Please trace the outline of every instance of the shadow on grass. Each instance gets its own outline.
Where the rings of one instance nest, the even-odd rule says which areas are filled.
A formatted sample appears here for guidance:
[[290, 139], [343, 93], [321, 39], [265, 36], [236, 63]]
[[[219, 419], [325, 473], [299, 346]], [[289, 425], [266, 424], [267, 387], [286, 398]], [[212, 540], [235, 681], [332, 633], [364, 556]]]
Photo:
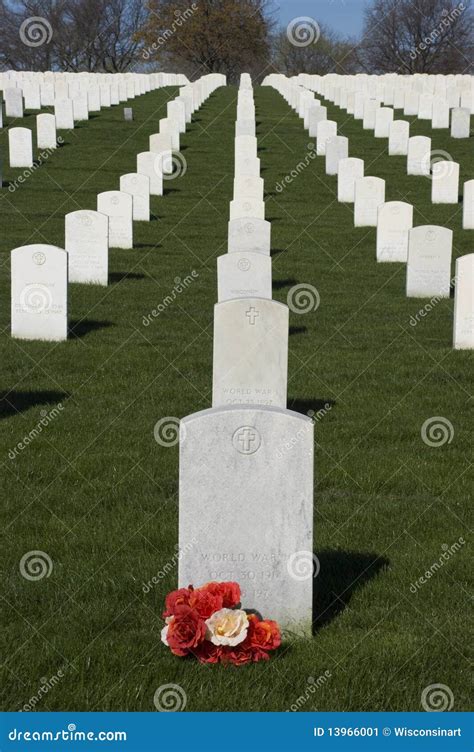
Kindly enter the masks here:
[[297, 280], [292, 278], [286, 278], [288, 279], [276, 280], [274, 278], [272, 285], [274, 290], [282, 289], [286, 287], [289, 287], [298, 284]]
[[327, 411], [336, 405], [336, 401], [332, 399], [322, 399], [318, 398], [306, 399], [301, 399], [289, 397], [287, 406], [289, 410], [306, 415], [311, 411], [315, 414], [322, 410]]
[[110, 327], [115, 325], [109, 321], [85, 320], [74, 320], [70, 321], [69, 330], [69, 337], [81, 337], [85, 336], [91, 332]]
[[306, 326], [290, 326], [289, 329], [289, 335], [292, 336], [300, 334], [306, 333], [308, 330]]
[[16, 414], [21, 413], [35, 406], [42, 405], [52, 404], [56, 405], [69, 397], [67, 393], [63, 392], [46, 390], [44, 391], [13, 391], [0, 393], [0, 419], [4, 419]]
[[122, 281], [127, 280], [141, 280], [146, 278], [146, 275], [138, 273], [128, 272], [109, 272], [108, 278], [109, 284], [116, 284]]
[[315, 634], [334, 619], [347, 608], [353, 595], [389, 565], [389, 560], [372, 552], [361, 552], [334, 550], [324, 550], [317, 553], [320, 566], [319, 573], [314, 581], [313, 596], [313, 634]]

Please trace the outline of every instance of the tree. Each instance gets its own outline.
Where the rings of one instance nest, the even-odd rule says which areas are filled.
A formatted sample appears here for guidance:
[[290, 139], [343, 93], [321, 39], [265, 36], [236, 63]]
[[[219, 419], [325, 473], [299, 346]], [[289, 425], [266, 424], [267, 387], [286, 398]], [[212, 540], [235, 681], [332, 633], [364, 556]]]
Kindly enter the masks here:
[[0, 62], [4, 67], [20, 70], [52, 70], [119, 72], [127, 70], [138, 59], [141, 45], [137, 33], [145, 21], [146, 13], [141, 0], [0, 0]]
[[409, 74], [420, 72], [435, 73], [468, 72], [472, 69], [473, 33], [473, 18], [471, 10], [471, 0], [456, 3], [452, 0], [374, 0], [365, 12], [363, 36], [358, 49], [359, 60], [367, 72], [376, 73], [394, 72]]
[[188, 0], [149, 0], [147, 21], [139, 36], [144, 44], [143, 55], [145, 60], [158, 61], [162, 67], [185, 73], [192, 79], [207, 73], [216, 72], [225, 74], [229, 81], [235, 82], [241, 72], [247, 71], [255, 77], [264, 76], [270, 64], [270, 32], [272, 25], [268, 0], [197, 0], [190, 4]]
[[324, 75], [328, 73], [351, 74], [356, 71], [355, 43], [349, 40], [340, 38], [335, 32], [313, 20], [311, 28], [307, 28], [306, 33], [298, 40], [298, 32], [289, 28], [280, 30], [273, 40], [273, 64], [276, 71], [292, 77], [302, 73]]

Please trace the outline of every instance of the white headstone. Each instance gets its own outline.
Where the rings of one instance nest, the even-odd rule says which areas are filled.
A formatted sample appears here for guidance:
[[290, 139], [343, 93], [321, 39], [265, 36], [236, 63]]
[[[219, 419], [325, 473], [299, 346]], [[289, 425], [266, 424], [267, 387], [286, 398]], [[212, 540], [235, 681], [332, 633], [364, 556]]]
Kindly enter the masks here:
[[271, 223], [262, 219], [247, 217], [229, 221], [228, 226], [228, 249], [229, 253], [238, 252], [254, 252], [269, 255], [271, 248]]
[[408, 257], [408, 246], [409, 232], [413, 225], [413, 206], [405, 202], [397, 201], [392, 201], [380, 205], [378, 211], [377, 234], [377, 247], [376, 254], [378, 262], [406, 262]]
[[260, 177], [260, 158], [253, 156], [249, 156], [247, 157], [240, 157], [236, 163], [235, 161], [235, 176], [247, 176]]
[[459, 164], [452, 161], [441, 160], [432, 163], [432, 190], [431, 197], [432, 203], [453, 204], [458, 204], [459, 186]]
[[163, 159], [162, 154], [151, 151], [139, 153], [137, 156], [137, 173], [145, 175], [150, 179], [150, 195], [154, 196], [159, 195], [159, 196], [163, 195]]
[[109, 218], [104, 214], [90, 210], [79, 210], [65, 215], [65, 247], [69, 257], [69, 282], [95, 284], [106, 286], [108, 282], [108, 230]]
[[434, 97], [433, 101], [432, 120], [432, 129], [448, 129], [450, 124], [450, 110], [448, 102], [444, 99], [440, 97]]
[[218, 303], [235, 298], [247, 298], [254, 297], [272, 299], [272, 270], [271, 257], [262, 253], [242, 252], [233, 252], [221, 256], [217, 258], [218, 281]]
[[388, 138], [389, 136], [390, 126], [394, 117], [394, 109], [387, 107], [380, 107], [376, 110], [375, 119], [375, 125], [374, 136], [378, 138]]
[[455, 349], [474, 349], [474, 252], [458, 258], [456, 262], [456, 272], [454, 320], [454, 339], [453, 344]]
[[18, 127], [8, 129], [9, 149], [9, 163], [11, 168], [27, 168], [33, 166], [32, 131], [26, 128]]
[[259, 201], [263, 201], [264, 195], [264, 182], [262, 177], [239, 176], [234, 179], [234, 184], [233, 195], [235, 200], [244, 200], [248, 198]]
[[37, 134], [37, 145], [38, 149], [55, 149], [57, 146], [57, 140], [55, 116], [51, 114], [43, 113], [36, 116]]
[[74, 122], [73, 105], [72, 100], [68, 99], [55, 100], [54, 113], [56, 121], [56, 125], [57, 129], [74, 129]]
[[3, 91], [5, 102], [5, 113], [6, 117], [17, 118], [23, 118], [24, 114], [22, 88], [10, 87], [12, 88], [7, 88]]
[[338, 175], [339, 164], [341, 160], [348, 158], [349, 143], [347, 137], [341, 136], [334, 136], [329, 138], [326, 144], [326, 157], [325, 170], [327, 175]]
[[254, 217], [260, 219], [265, 219], [265, 202], [252, 198], [245, 199], [235, 199], [230, 202], [230, 221], [244, 217]]
[[338, 201], [341, 202], [353, 203], [355, 196], [355, 181], [364, 176], [364, 160], [357, 158], [347, 158], [339, 161], [338, 176]]
[[83, 92], [72, 100], [73, 104], [73, 115], [74, 121], [87, 121], [89, 118], [89, 113], [87, 93]]
[[385, 180], [371, 176], [360, 178], [355, 181], [354, 202], [354, 227], [373, 226], [377, 226], [378, 210], [379, 206], [385, 202]]
[[170, 174], [173, 172], [172, 149], [172, 140], [170, 134], [164, 134], [158, 133], [156, 134], [152, 134], [149, 138], [149, 146], [150, 152], [156, 152], [157, 154], [161, 154], [162, 160], [162, 169], [165, 174]]
[[465, 182], [463, 188], [463, 219], [462, 223], [463, 229], [474, 229], [474, 179]]
[[408, 122], [403, 120], [394, 120], [390, 123], [389, 134], [389, 149], [388, 147], [389, 156], [402, 155], [406, 156], [408, 153], [409, 130], [410, 126]]
[[287, 392], [288, 331], [288, 307], [276, 301], [259, 298], [241, 298], [216, 304], [214, 312], [213, 391], [213, 407], [224, 405], [239, 404], [270, 405], [286, 408]]
[[120, 191], [130, 194], [133, 198], [133, 220], [138, 221], [150, 221], [150, 179], [145, 175], [137, 173], [129, 173], [120, 177]]
[[456, 107], [451, 110], [451, 138], [469, 138], [470, 134], [470, 109], [466, 108], [460, 108]]
[[97, 211], [101, 213], [106, 214], [109, 218], [109, 248], [116, 248], [129, 249], [133, 248], [133, 200], [130, 194], [119, 191], [108, 191], [97, 194]]
[[322, 121], [327, 120], [327, 109], [325, 106], [317, 105], [312, 105], [309, 110], [309, 133], [310, 137], [317, 137], [317, 129], [318, 123]]
[[409, 138], [408, 143], [407, 170], [407, 175], [420, 175], [429, 176], [430, 172], [431, 138], [423, 136], [414, 136]]
[[332, 137], [337, 135], [337, 122], [330, 120], [323, 120], [318, 123], [317, 128], [317, 155], [326, 155], [326, 145], [328, 140]]
[[311, 637], [313, 572], [314, 568], [312, 523], [313, 517], [313, 423], [308, 417], [290, 411], [267, 407], [239, 406], [206, 410], [186, 417], [181, 422], [179, 502], [179, 587], [210, 581], [239, 581], [242, 589], [242, 608], [258, 610], [264, 618], [275, 619], [282, 627], [302, 636]]
[[442, 226], [426, 225], [413, 228], [409, 233], [409, 243], [406, 286], [406, 293], [408, 297], [450, 297], [450, 290], [452, 243], [453, 231]]
[[66, 251], [55, 246], [42, 244], [33, 244], [14, 249], [11, 253], [11, 332], [12, 336], [20, 339], [58, 341], [67, 340], [67, 304], [68, 258]]

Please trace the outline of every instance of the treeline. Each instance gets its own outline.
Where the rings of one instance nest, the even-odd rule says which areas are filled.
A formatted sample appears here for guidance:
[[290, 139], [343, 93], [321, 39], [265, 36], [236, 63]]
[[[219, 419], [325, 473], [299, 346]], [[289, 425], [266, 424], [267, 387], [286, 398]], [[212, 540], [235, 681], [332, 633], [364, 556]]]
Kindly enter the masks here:
[[313, 19], [296, 19], [285, 28], [278, 28], [273, 0], [57, 0], [0, 0], [0, 67], [4, 69], [120, 72], [129, 70], [142, 71], [163, 69], [183, 72], [193, 79], [209, 72], [225, 73], [230, 81], [236, 81], [242, 71], [249, 71], [257, 81], [273, 71], [292, 76], [302, 72], [321, 74], [331, 73], [352, 74], [357, 72], [378, 73], [472, 73], [473, 49], [473, 18], [471, 0], [370, 0], [365, 11], [363, 31], [360, 38], [346, 38]]

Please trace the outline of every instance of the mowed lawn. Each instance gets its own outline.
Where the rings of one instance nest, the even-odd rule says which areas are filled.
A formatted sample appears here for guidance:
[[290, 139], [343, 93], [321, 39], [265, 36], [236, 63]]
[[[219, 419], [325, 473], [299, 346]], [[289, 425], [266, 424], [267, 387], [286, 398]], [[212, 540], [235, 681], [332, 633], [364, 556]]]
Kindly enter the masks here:
[[[277, 187], [308, 154], [309, 136], [281, 96], [270, 88], [255, 88], [259, 143], [272, 237], [274, 298], [284, 302], [295, 284], [313, 285], [321, 298], [319, 308], [305, 314], [291, 313], [288, 407], [305, 413], [329, 405], [315, 425], [315, 552], [321, 563], [315, 586], [315, 633], [312, 640], [287, 640], [271, 662], [242, 668], [208, 667], [174, 657], [159, 643], [164, 596], [177, 584], [178, 446], [163, 447], [154, 440], [154, 426], [164, 416], [178, 418], [211, 405], [213, 306], [217, 298], [216, 256], [226, 252], [228, 204], [232, 197], [236, 88], [228, 87], [216, 91], [197, 114], [181, 142], [187, 173], [166, 184], [166, 196], [152, 199], [153, 221], [134, 224], [135, 249], [110, 252], [110, 287], [70, 285], [70, 341], [61, 344], [15, 341], [9, 337], [9, 253], [13, 247], [32, 242], [64, 243], [64, 213], [78, 209], [95, 209], [98, 191], [117, 189], [120, 175], [134, 170], [136, 153], [144, 150], [176, 89], [159, 90], [133, 101], [135, 122], [125, 124], [121, 108], [110, 108], [64, 137], [66, 142], [13, 193], [7, 186], [23, 171], [6, 169], [0, 198], [2, 411], [0, 425], [2, 473], [4, 630], [3, 709], [20, 710], [53, 677], [60, 677], [35, 705], [37, 710], [154, 710], [153, 695], [162, 684], [178, 684], [187, 695], [186, 710], [288, 710], [297, 706], [302, 710], [421, 710], [421, 692], [431, 684], [445, 684], [453, 695], [453, 710], [468, 709], [468, 500], [472, 486], [471, 451], [473, 353], [452, 351], [453, 299], [440, 301], [414, 327], [409, 322], [429, 301], [405, 298], [405, 266], [375, 263], [375, 229], [353, 227], [353, 207], [336, 203], [336, 178], [325, 176], [323, 158], [312, 159], [281, 192]], [[438, 223], [454, 229], [454, 257], [473, 251], [473, 233], [461, 230], [461, 206], [431, 206], [429, 179], [406, 176], [404, 157], [387, 157], [387, 140], [376, 139], [337, 107], [327, 110], [350, 140], [349, 155], [365, 158], [366, 172], [387, 179], [386, 200], [402, 199], [415, 204], [415, 224]], [[433, 149], [445, 150], [461, 163], [462, 181], [473, 175], [470, 145], [417, 122], [411, 131], [433, 136]], [[23, 555], [40, 550], [52, 560], [48, 577], [28, 581], [19, 570]], [[422, 441], [422, 425], [433, 416], [450, 422], [449, 441], [432, 447]], [[58, 404], [62, 405], [22, 450], [17, 446]], [[415, 583], [451, 550], [424, 585]], [[6, 130], [0, 131], [0, 150], [6, 165]], [[142, 320], [161, 305], [160, 313], [146, 327]], [[35, 127], [32, 113], [18, 124]], [[143, 588], [154, 576], [159, 584]]]

